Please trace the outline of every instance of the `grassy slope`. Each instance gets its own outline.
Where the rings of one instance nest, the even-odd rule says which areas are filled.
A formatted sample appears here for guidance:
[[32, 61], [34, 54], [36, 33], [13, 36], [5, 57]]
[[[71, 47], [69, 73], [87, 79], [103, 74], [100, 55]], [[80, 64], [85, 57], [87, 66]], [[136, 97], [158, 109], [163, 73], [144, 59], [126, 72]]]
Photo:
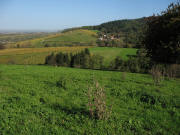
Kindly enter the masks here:
[[10, 46], [10, 47], [17, 46], [18, 43], [21, 47], [43, 47], [48, 44], [50, 46], [70, 46], [77, 45], [75, 46], [82, 45], [94, 45], [96, 44], [97, 36], [96, 31], [86, 30], [73, 30], [75, 31], [71, 31], [64, 33], [59, 33], [50, 35], [46, 37], [30, 40], [18, 42], [15, 44]]
[[[28, 48], [10, 49], [0, 50], [0, 63], [3, 64], [13, 63], [18, 64], [44, 64], [45, 58], [48, 55], [53, 52], [78, 52], [76, 51], [86, 48], [84, 47], [52, 47], [48, 48]], [[128, 59], [127, 55], [135, 55], [137, 49], [127, 48], [119, 48], [101, 47], [97, 47], [93, 48], [90, 48], [90, 52], [93, 54], [98, 54], [105, 57], [105, 64], [108, 65], [116, 56], [120, 56], [124, 59]]]
[[[61, 68], [41, 66], [15, 66], [0, 65], [1, 76], [0, 83], [0, 134], [16, 134], [20, 135], [29, 134], [35, 135], [56, 134], [104, 134], [165, 134], [174, 135], [179, 134], [180, 130], [179, 128], [180, 120], [179, 122], [180, 110], [179, 106], [180, 92], [180, 79], [167, 81], [166, 79], [160, 86], [154, 86], [151, 78], [149, 75], [135, 74], [127, 74], [126, 79], [122, 79], [122, 73], [118, 72], [108, 72], [65, 68]], [[87, 96], [86, 96], [88, 85], [92, 85], [92, 81], [93, 77], [98, 80], [101, 86], [104, 86], [107, 96], [108, 105], [113, 105], [111, 119], [108, 121], [95, 120], [90, 118], [87, 112]], [[149, 104], [140, 100], [143, 94], [151, 96], [155, 99], [155, 104]], [[56, 83], [64, 76], [67, 85], [66, 89], [57, 86]]]

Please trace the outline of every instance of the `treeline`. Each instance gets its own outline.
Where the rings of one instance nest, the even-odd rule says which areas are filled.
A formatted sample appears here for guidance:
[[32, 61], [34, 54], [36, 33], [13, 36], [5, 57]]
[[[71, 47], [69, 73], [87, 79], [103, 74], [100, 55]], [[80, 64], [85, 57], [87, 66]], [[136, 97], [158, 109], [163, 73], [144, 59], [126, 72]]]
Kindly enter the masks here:
[[129, 56], [129, 58], [128, 60], [124, 60], [120, 57], [119, 56], [113, 60], [112, 61], [108, 66], [104, 64], [105, 62], [103, 57], [99, 55], [92, 55], [88, 49], [86, 49], [76, 54], [68, 53], [61, 53], [61, 52], [57, 54], [52, 53], [52, 54], [46, 57], [45, 63], [46, 65], [61, 66], [77, 68], [91, 69], [108, 70], [115, 70], [120, 71], [145, 73], [148, 72], [148, 71], [151, 67], [149, 60], [149, 59], [144, 56], [143, 52], [139, 51], [138, 50], [137, 56]]
[[131, 32], [135, 33], [139, 31], [142, 27], [144, 24], [145, 26], [145, 18], [142, 18], [138, 19], [129, 19], [121, 20], [113, 21], [101, 24], [102, 25], [94, 26], [93, 28], [102, 32], [107, 33], [133, 33]]
[[57, 54], [52, 53], [52, 54], [46, 57], [45, 64], [49, 65], [60, 66], [70, 67], [92, 69], [102, 69], [103, 67], [103, 62], [104, 60], [102, 56], [96, 55], [91, 55], [89, 50], [87, 49], [84, 50], [78, 53], [74, 54], [70, 53], [71, 54], [67, 53], [61, 53], [61, 52]]

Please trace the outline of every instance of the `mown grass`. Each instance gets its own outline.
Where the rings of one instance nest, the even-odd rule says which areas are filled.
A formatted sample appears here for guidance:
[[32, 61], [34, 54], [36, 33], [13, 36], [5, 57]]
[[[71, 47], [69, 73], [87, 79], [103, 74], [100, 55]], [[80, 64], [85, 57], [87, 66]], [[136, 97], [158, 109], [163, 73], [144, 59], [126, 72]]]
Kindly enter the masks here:
[[95, 31], [88, 30], [84, 30], [78, 29], [80, 30], [75, 30], [63, 33], [54, 33], [45, 37], [33, 39], [32, 40], [28, 40], [15, 43], [16, 44], [10, 44], [6, 46], [11, 47], [18, 47], [16, 46], [23, 47], [42, 47], [49, 46], [53, 47], [66, 46], [89, 46], [96, 45], [97, 36], [97, 32]]
[[[0, 115], [0, 134], [16, 134], [20, 135], [29, 134], [35, 135], [58, 134], [65, 134], [70, 135], [75, 134], [79, 135], [84, 134], [103, 135], [110, 134], [153, 134], [161, 134], [178, 135], [180, 131], [179, 127], [180, 123], [179, 119], [180, 117], [180, 79], [170, 80], [165, 80], [159, 85], [155, 87], [151, 75], [128, 73], [124, 74], [120, 72], [98, 71], [67, 68], [61, 68], [45, 66], [33, 66], [11, 65], [0, 65]], [[89, 86], [92, 86], [94, 78], [102, 86], [103, 86], [106, 93], [107, 104], [112, 106], [112, 114], [109, 120], [97, 120], [90, 117], [86, 104], [88, 103], [87, 92]], [[66, 85], [62, 87], [56, 83], [60, 81], [64, 81]]]
[[[39, 48], [16, 48], [10, 49], [0, 50], [0, 63], [3, 64], [44, 64], [45, 60], [45, 57], [53, 52], [57, 53], [58, 52], [77, 52], [85, 48], [90, 47], [90, 46], [85, 47], [81, 46], [79, 47], [57, 47]], [[104, 57], [104, 63], [107, 67], [110, 63], [110, 62], [118, 56], [121, 56], [123, 60], [124, 59], [128, 59], [128, 55], [135, 55], [137, 50], [138, 49], [128, 48], [119, 48], [101, 47], [95, 47], [93, 48], [89, 48], [91, 53], [100, 55]]]
[[129, 55], [136, 55], [137, 49], [131, 48], [124, 48], [108, 47], [97, 47], [93, 48], [90, 48], [91, 53], [96, 54], [103, 56], [105, 60], [105, 64], [107, 65], [118, 56], [120, 56], [123, 60], [127, 60]]

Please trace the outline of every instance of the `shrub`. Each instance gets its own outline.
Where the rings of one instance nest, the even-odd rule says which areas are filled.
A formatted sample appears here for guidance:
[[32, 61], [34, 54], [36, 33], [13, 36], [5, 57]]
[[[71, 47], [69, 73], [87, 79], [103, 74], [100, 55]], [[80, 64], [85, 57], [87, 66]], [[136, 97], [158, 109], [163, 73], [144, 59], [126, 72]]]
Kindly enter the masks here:
[[166, 69], [166, 74], [168, 78], [174, 78], [180, 76], [180, 65], [176, 64], [171, 64], [173, 65], [169, 65]]
[[59, 81], [56, 82], [56, 86], [60, 88], [67, 89], [67, 78], [63, 77], [62, 76], [59, 80]]
[[93, 118], [101, 120], [108, 120], [106, 119], [110, 118], [111, 112], [111, 107], [110, 110], [107, 106], [106, 101], [106, 95], [104, 90], [105, 89], [101, 87], [97, 81], [95, 84], [95, 86], [89, 88], [88, 93], [88, 105], [87, 105], [89, 110], [90, 116]]
[[160, 82], [163, 80], [164, 76], [164, 72], [165, 74], [164, 69], [163, 70], [160, 66], [156, 65], [155, 67], [154, 65], [150, 71], [151, 74], [154, 82], [156, 86], [157, 85], [161, 83]]
[[56, 61], [56, 57], [53, 52], [51, 55], [47, 56], [45, 60], [45, 64], [50, 65], [57, 65]]

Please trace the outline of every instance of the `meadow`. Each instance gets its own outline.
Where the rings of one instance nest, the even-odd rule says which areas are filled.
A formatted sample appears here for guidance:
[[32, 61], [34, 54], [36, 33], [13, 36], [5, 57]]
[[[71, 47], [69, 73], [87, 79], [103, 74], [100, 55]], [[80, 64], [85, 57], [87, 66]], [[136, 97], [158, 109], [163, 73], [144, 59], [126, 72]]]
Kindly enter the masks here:
[[118, 56], [119, 56], [123, 57], [121, 58], [126, 60], [128, 59], [128, 55], [135, 55], [137, 50], [138, 49], [128, 48], [119, 48], [101, 47], [82, 46], [79, 46], [75, 47], [57, 47], [39, 48], [13, 48], [2, 50], [0, 50], [0, 63], [3, 64], [44, 64], [46, 56], [51, 54], [53, 51], [54, 53], [61, 52], [73, 52], [75, 53], [85, 48], [89, 48], [91, 53], [100, 55], [104, 57], [105, 65], [109, 65], [110, 62]]
[[93, 54], [96, 54], [104, 57], [105, 61], [105, 65], [109, 65], [111, 61], [115, 59], [118, 55], [119, 56], [124, 60], [128, 60], [128, 56], [131, 55], [136, 55], [136, 53], [138, 49], [130, 48], [124, 48], [108, 47], [93, 47], [95, 48], [90, 48], [90, 52]]
[[[76, 69], [60, 67], [19, 65], [0, 65], [0, 134], [14, 134], [22, 135], [26, 134], [33, 135], [59, 134], [70, 135], [78, 135], [91, 134], [95, 135], [118, 134], [138, 134], [150, 134], [148, 135], [161, 134], [178, 135], [180, 131], [179, 127], [180, 123], [180, 79], [169, 79], [167, 78], [158, 85], [155, 86], [151, 76], [147, 74], [139, 74], [116, 72]], [[107, 106], [112, 106], [112, 113], [109, 119], [105, 120], [100, 120], [90, 117], [87, 105], [88, 101], [87, 94], [89, 87], [93, 86], [94, 81], [98, 82], [104, 88], [106, 95]], [[56, 84], [63, 81], [64, 87]]]

